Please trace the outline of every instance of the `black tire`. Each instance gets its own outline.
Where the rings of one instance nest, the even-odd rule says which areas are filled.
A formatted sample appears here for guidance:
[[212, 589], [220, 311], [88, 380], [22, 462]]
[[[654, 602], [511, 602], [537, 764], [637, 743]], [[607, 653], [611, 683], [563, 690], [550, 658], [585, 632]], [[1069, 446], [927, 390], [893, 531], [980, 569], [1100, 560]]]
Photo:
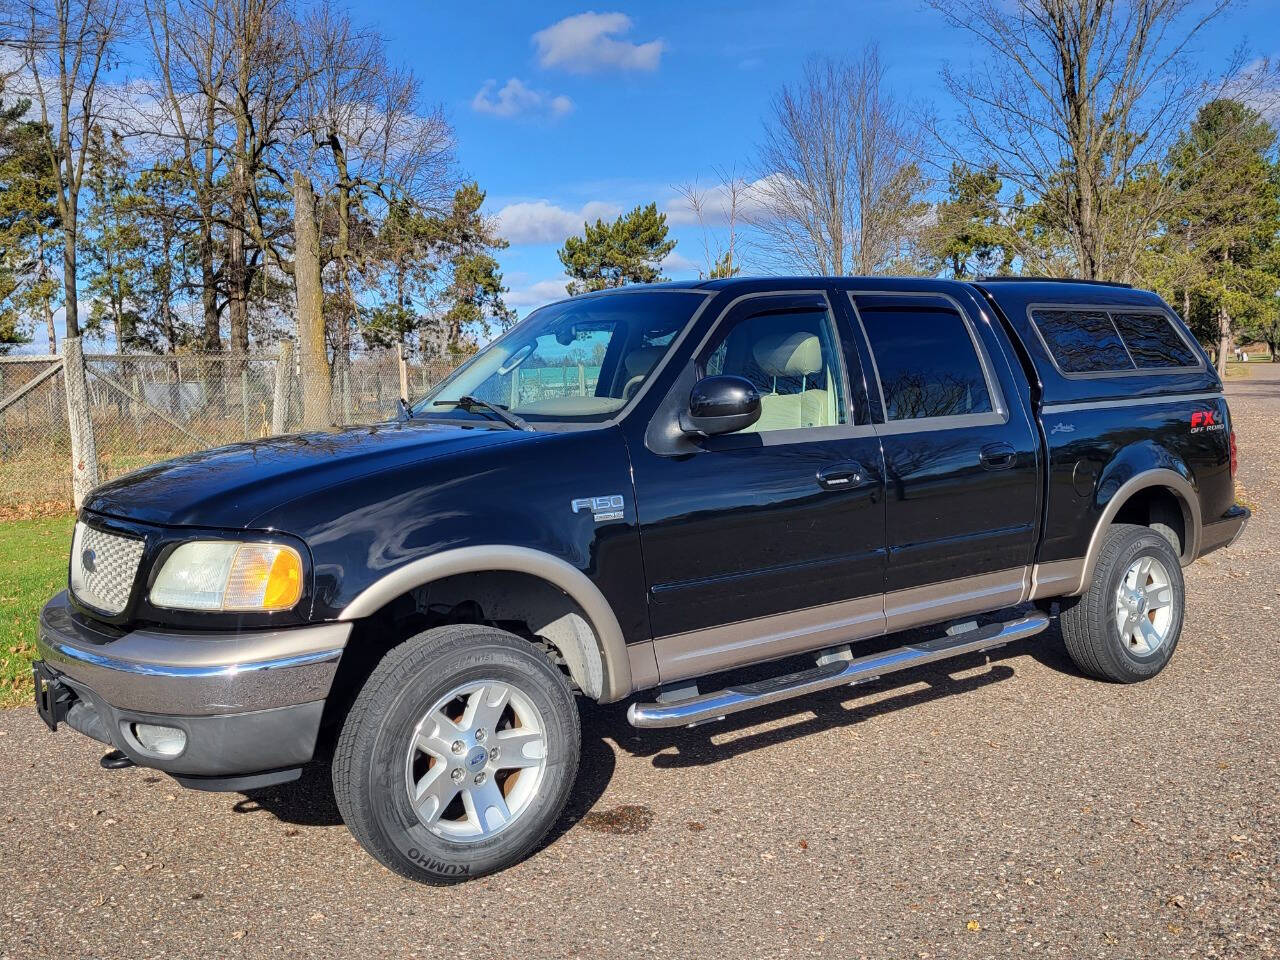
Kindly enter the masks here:
[[[491, 627], [462, 624], [442, 627], [417, 634], [389, 652], [365, 683], [345, 721], [337, 744], [332, 773], [336, 800], [344, 822], [361, 845], [379, 862], [408, 879], [431, 884], [455, 883], [501, 870], [525, 858], [537, 848], [562, 812], [576, 776], [580, 750], [579, 714], [568, 681], [542, 652], [523, 639]], [[433, 705], [457, 687], [479, 680], [495, 681], [515, 688], [539, 711], [545, 728], [545, 766], [529, 804], [500, 831], [484, 839], [460, 842], [436, 834], [419, 819], [410, 802], [406, 781], [406, 759], [415, 728]]]
[[[1072, 659], [1083, 672], [1095, 678], [1124, 683], [1140, 682], [1158, 674], [1172, 657], [1179, 639], [1184, 613], [1184, 582], [1178, 556], [1164, 535], [1145, 526], [1115, 523], [1106, 533], [1089, 588], [1079, 598], [1063, 599], [1059, 621], [1066, 648]], [[1131, 564], [1144, 555], [1157, 559], [1167, 572], [1172, 592], [1172, 615], [1162, 643], [1149, 653], [1139, 655], [1122, 636], [1116, 615], [1116, 594]]]

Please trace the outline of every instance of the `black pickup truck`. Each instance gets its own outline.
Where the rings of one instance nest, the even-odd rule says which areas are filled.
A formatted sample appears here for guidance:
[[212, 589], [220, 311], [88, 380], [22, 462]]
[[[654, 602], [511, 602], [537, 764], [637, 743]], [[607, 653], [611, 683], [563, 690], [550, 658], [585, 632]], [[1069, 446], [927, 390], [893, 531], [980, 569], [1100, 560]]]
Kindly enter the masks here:
[[[689, 724], [1039, 634], [1057, 611], [1066, 648], [1084, 673], [1127, 683], [1155, 676], [1175, 652], [1184, 615], [1182, 566], [1238, 537], [1250, 514], [1234, 500], [1235, 444], [1221, 382], [1185, 326], [1153, 293], [1091, 283], [851, 278], [738, 279], [628, 287], [544, 306], [390, 423], [235, 444], [146, 468], [98, 488], [86, 499], [74, 532], [68, 587], [42, 611], [36, 679], [39, 712], [114, 748], [103, 761], [159, 768], [189, 787], [239, 791], [290, 781], [330, 742], [335, 795], [346, 823], [371, 855], [405, 876], [433, 883], [483, 875], [528, 855], [560, 815], [577, 773], [580, 734], [575, 695], [606, 703], [634, 697], [627, 716], [639, 728]], [[870, 639], [930, 624], [900, 645]]]

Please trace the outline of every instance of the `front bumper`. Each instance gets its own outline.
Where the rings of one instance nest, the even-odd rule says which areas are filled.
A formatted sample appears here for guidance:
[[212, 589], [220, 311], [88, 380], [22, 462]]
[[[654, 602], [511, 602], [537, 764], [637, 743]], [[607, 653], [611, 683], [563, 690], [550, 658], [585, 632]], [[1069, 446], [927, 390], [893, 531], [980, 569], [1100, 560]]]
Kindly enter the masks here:
[[[54, 721], [64, 718], [70, 727], [122, 751], [136, 764], [166, 771], [187, 786], [209, 789], [242, 789], [295, 778], [301, 765], [312, 758], [324, 705], [352, 624], [338, 623], [242, 632], [199, 633], [147, 629], [122, 633], [85, 620], [71, 606], [64, 591], [49, 602], [41, 613], [37, 642], [45, 682], [55, 684], [59, 706]], [[150, 754], [133, 733], [132, 724], [141, 722], [178, 728], [186, 734], [185, 747], [174, 757]]]

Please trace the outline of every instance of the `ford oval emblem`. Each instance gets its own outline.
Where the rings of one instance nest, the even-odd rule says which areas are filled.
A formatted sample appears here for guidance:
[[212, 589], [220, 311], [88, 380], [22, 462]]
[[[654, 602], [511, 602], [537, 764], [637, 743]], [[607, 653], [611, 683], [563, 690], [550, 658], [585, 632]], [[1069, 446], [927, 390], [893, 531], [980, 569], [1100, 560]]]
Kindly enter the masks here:
[[96, 553], [91, 547], [83, 551], [81, 557], [82, 566], [85, 571], [91, 573], [95, 572]]

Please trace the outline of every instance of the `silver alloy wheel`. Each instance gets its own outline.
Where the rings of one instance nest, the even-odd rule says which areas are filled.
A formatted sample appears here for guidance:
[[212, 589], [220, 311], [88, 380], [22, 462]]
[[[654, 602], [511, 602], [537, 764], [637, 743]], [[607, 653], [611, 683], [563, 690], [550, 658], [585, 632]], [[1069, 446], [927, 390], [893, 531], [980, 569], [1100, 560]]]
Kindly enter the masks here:
[[1115, 607], [1116, 622], [1122, 640], [1133, 655], [1145, 656], [1154, 652], [1166, 641], [1174, 616], [1174, 591], [1168, 570], [1160, 560], [1149, 556], [1141, 556], [1129, 566], [1117, 589]]
[[406, 786], [410, 802], [420, 822], [438, 836], [458, 843], [486, 840], [510, 826], [529, 807], [541, 786], [546, 766], [546, 726], [540, 712], [529, 697], [506, 681], [479, 680], [460, 685], [435, 702], [413, 730], [406, 758]]

